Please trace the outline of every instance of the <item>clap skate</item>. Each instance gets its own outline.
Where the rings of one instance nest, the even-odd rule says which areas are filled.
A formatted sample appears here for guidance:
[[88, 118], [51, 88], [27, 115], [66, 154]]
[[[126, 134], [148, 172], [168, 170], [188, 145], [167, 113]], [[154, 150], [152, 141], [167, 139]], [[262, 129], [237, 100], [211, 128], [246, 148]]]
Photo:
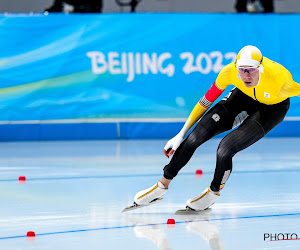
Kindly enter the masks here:
[[202, 211], [206, 210], [218, 200], [220, 196], [215, 194], [214, 193], [210, 188], [206, 188], [201, 194], [193, 198], [188, 200], [186, 204], [186, 208], [181, 210], [179, 210], [175, 213], [177, 214], [184, 213], [198, 213]]
[[167, 191], [167, 190], [164, 186], [159, 180], [155, 185], [147, 189], [141, 191], [136, 194], [134, 198], [134, 203], [132, 206], [126, 207], [126, 208], [122, 210], [122, 212], [126, 212], [135, 209], [154, 204], [155, 203], [162, 201], [163, 198], [162, 197]]

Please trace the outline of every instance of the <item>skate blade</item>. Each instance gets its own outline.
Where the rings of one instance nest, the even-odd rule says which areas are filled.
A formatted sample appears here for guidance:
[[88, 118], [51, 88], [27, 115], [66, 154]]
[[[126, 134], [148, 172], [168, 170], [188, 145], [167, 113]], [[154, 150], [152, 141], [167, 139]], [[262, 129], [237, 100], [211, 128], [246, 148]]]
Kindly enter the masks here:
[[184, 215], [191, 214], [197, 214], [206, 213], [211, 211], [211, 208], [208, 208], [204, 210], [197, 210], [191, 209], [191, 208], [187, 206], [185, 209], [177, 210], [175, 213], [175, 214], [180, 215], [180, 214]]
[[155, 203], [157, 203], [163, 200], [163, 198], [158, 198], [154, 200], [149, 203], [150, 204], [142, 205], [134, 204], [134, 205], [124, 208], [121, 213], [129, 211], [143, 207], [151, 205]]

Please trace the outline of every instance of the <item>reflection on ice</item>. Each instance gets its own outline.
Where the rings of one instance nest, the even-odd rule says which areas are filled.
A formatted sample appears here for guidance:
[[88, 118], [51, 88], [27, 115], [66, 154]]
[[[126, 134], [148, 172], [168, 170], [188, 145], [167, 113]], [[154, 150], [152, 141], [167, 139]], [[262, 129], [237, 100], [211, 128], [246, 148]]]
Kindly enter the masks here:
[[177, 226], [185, 226], [187, 232], [191, 232], [196, 234], [206, 241], [211, 250], [220, 250], [225, 249], [221, 240], [220, 240], [218, 227], [214, 223], [210, 221], [211, 217], [211, 209], [202, 212], [184, 215], [186, 214], [175, 215], [176, 220], [175, 220], [177, 224], [171, 229], [163, 223], [155, 223], [158, 217], [153, 214], [148, 215], [138, 214], [125, 214], [121, 217], [126, 221], [132, 223], [134, 226], [134, 232], [136, 237], [143, 238], [150, 240], [160, 249], [164, 250], [171, 249], [172, 242], [169, 242], [166, 231], [171, 230]]

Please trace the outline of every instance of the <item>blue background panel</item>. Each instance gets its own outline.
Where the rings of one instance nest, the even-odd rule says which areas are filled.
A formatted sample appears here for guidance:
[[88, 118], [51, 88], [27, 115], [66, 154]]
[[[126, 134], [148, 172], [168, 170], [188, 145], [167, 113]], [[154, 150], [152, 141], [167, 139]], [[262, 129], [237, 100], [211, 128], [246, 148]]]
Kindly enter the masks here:
[[[168, 138], [179, 132], [180, 124], [163, 124], [163, 119], [185, 120], [197, 102], [207, 91], [223, 67], [234, 60], [238, 51], [244, 46], [250, 44], [259, 47], [263, 55], [284, 65], [291, 73], [296, 82], [300, 82], [299, 64], [300, 52], [298, 45], [300, 38], [299, 32], [300, 14], [184, 14], [81, 14], [67, 15], [59, 13], [46, 15], [37, 14], [32, 16], [12, 14], [0, 15], [0, 36], [5, 39], [0, 39], [0, 118], [2, 134], [0, 140], [110, 139], [115, 138]], [[298, 122], [288, 122], [289, 131], [277, 129], [271, 132], [269, 136], [300, 136], [299, 130], [294, 125]], [[300, 121], [300, 98], [293, 96], [288, 116]], [[148, 119], [162, 120], [162, 124], [139, 122]], [[233, 86], [229, 86], [224, 93], [228, 93]], [[99, 132], [97, 125], [106, 130]], [[110, 119], [115, 122], [105, 124]], [[119, 122], [125, 123], [118, 127]]]

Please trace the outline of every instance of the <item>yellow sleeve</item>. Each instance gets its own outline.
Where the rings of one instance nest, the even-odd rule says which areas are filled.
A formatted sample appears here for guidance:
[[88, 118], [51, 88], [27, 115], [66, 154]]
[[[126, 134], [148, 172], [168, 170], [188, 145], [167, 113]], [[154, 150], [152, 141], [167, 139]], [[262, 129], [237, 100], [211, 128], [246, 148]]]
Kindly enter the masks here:
[[300, 94], [300, 84], [296, 82], [291, 78], [293, 77], [288, 77], [288, 78], [282, 86], [280, 90], [279, 95], [281, 97], [289, 97], [296, 96]]
[[232, 69], [234, 66], [235, 68], [234, 63], [235, 62], [231, 63], [226, 66], [220, 71], [218, 76], [216, 80], [216, 84], [219, 88], [223, 90], [227, 88], [231, 83], [231, 75]]
[[183, 138], [193, 126], [202, 116], [205, 112], [206, 112], [207, 108], [204, 108], [201, 104], [200, 106], [199, 102], [198, 102], [193, 109], [183, 127], [179, 133], [180, 133]]

